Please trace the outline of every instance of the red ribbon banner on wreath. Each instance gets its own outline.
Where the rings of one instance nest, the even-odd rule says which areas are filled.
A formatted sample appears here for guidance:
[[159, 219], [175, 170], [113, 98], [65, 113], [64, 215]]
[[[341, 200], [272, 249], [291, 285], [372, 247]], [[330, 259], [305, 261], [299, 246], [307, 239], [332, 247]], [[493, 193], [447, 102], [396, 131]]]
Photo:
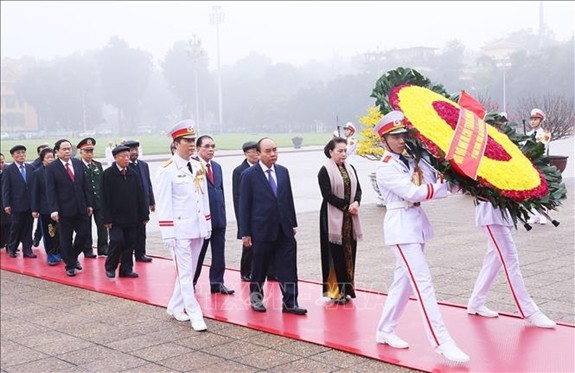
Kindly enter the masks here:
[[484, 153], [487, 142], [487, 127], [486, 123], [475, 115], [475, 113], [462, 107], [459, 113], [459, 118], [445, 158], [448, 160], [453, 160], [462, 172], [467, 176], [477, 181], [477, 175], [479, 166]]

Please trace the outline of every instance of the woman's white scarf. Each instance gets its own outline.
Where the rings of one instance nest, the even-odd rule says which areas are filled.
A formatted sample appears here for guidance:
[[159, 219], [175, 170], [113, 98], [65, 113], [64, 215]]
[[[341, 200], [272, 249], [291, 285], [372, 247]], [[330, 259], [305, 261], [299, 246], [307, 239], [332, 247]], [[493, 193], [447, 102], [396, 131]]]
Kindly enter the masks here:
[[[342, 245], [342, 233], [343, 219], [344, 215], [343, 211], [337, 208], [328, 202], [327, 205], [328, 239], [332, 244], [333, 243]], [[328, 160], [325, 166], [330, 180], [331, 190], [332, 194], [339, 198], [344, 198], [344, 182], [337, 164], [331, 159]], [[350, 198], [348, 205], [354, 202], [357, 189], [358, 181], [355, 173], [351, 166], [345, 161], [344, 165], [350, 180], [351, 188]], [[351, 215], [353, 224], [353, 232], [354, 238], [358, 241], [362, 239], [362, 233], [359, 215]]]

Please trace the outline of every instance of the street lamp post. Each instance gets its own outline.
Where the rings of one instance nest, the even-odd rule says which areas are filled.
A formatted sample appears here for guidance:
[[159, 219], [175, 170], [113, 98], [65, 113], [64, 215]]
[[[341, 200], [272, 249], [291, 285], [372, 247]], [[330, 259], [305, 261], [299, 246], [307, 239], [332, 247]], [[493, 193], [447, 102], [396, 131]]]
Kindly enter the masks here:
[[504, 57], [506, 58], [501, 58], [496, 64], [497, 67], [502, 69], [503, 73], [503, 111], [507, 113], [506, 102], [506, 72], [507, 68], [511, 67], [512, 63], [510, 62], [509, 57]]
[[217, 59], [218, 81], [218, 106], [219, 122], [220, 132], [223, 132], [223, 110], [222, 87], [221, 74], [220, 53], [219, 30], [219, 25], [223, 23], [225, 14], [221, 6], [212, 6], [210, 13], [210, 24], [216, 25]]
[[199, 134], [200, 129], [199, 108], [199, 79], [198, 75], [199, 67], [199, 62], [203, 55], [203, 51], [201, 47], [201, 40], [195, 33], [188, 42], [188, 52], [192, 58], [194, 65], [195, 94], [195, 108], [196, 130]]

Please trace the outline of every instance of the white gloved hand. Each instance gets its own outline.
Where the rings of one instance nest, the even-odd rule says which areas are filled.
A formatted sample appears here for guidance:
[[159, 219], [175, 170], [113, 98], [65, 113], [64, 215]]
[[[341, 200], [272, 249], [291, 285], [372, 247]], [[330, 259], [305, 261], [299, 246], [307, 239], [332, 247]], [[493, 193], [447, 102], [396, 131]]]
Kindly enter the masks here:
[[174, 249], [176, 246], [176, 242], [175, 238], [167, 238], [169, 239], [164, 239], [163, 241], [166, 247], [170, 249]]
[[209, 231], [207, 232], [207, 236], [203, 238], [206, 240], [207, 240], [211, 238], [211, 233], [213, 232]]

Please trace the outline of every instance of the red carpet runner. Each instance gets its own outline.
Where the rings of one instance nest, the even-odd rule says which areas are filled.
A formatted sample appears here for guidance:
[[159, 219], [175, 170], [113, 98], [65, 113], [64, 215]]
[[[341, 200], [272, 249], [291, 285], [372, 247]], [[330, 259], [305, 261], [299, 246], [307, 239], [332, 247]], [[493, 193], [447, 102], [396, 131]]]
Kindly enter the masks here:
[[[320, 301], [321, 289], [320, 284], [300, 280], [299, 304], [308, 309], [308, 316], [296, 316], [281, 313], [281, 294], [277, 283], [265, 283], [267, 313], [254, 313], [249, 306], [249, 284], [239, 281], [239, 272], [227, 269], [226, 284], [237, 291], [233, 296], [210, 295], [206, 267], [202, 274], [196, 295], [206, 317], [279, 335], [322, 345], [409, 368], [433, 372], [575, 372], [575, 325], [559, 324], [555, 330], [547, 330], [526, 326], [525, 321], [510, 315], [502, 315], [496, 320], [467, 315], [463, 306], [440, 304], [442, 314], [450, 332], [459, 345], [472, 358], [468, 364], [453, 366], [433, 351], [426, 338], [415, 301], [410, 301], [396, 332], [410, 343], [410, 349], [398, 350], [375, 343], [375, 330], [385, 299], [385, 294], [365, 291], [359, 291], [356, 299], [346, 305], [326, 305]], [[158, 306], [165, 307], [171, 294], [175, 273], [172, 260], [155, 258], [153, 263], [136, 263], [135, 270], [141, 276], [136, 279], [108, 279], [104, 272], [104, 258], [81, 260], [84, 268], [76, 277], [66, 277], [63, 265], [48, 267], [43, 250], [35, 250], [39, 259], [23, 259], [20, 251], [18, 258], [10, 258], [3, 249], [0, 255], [0, 269], [19, 273]]]

